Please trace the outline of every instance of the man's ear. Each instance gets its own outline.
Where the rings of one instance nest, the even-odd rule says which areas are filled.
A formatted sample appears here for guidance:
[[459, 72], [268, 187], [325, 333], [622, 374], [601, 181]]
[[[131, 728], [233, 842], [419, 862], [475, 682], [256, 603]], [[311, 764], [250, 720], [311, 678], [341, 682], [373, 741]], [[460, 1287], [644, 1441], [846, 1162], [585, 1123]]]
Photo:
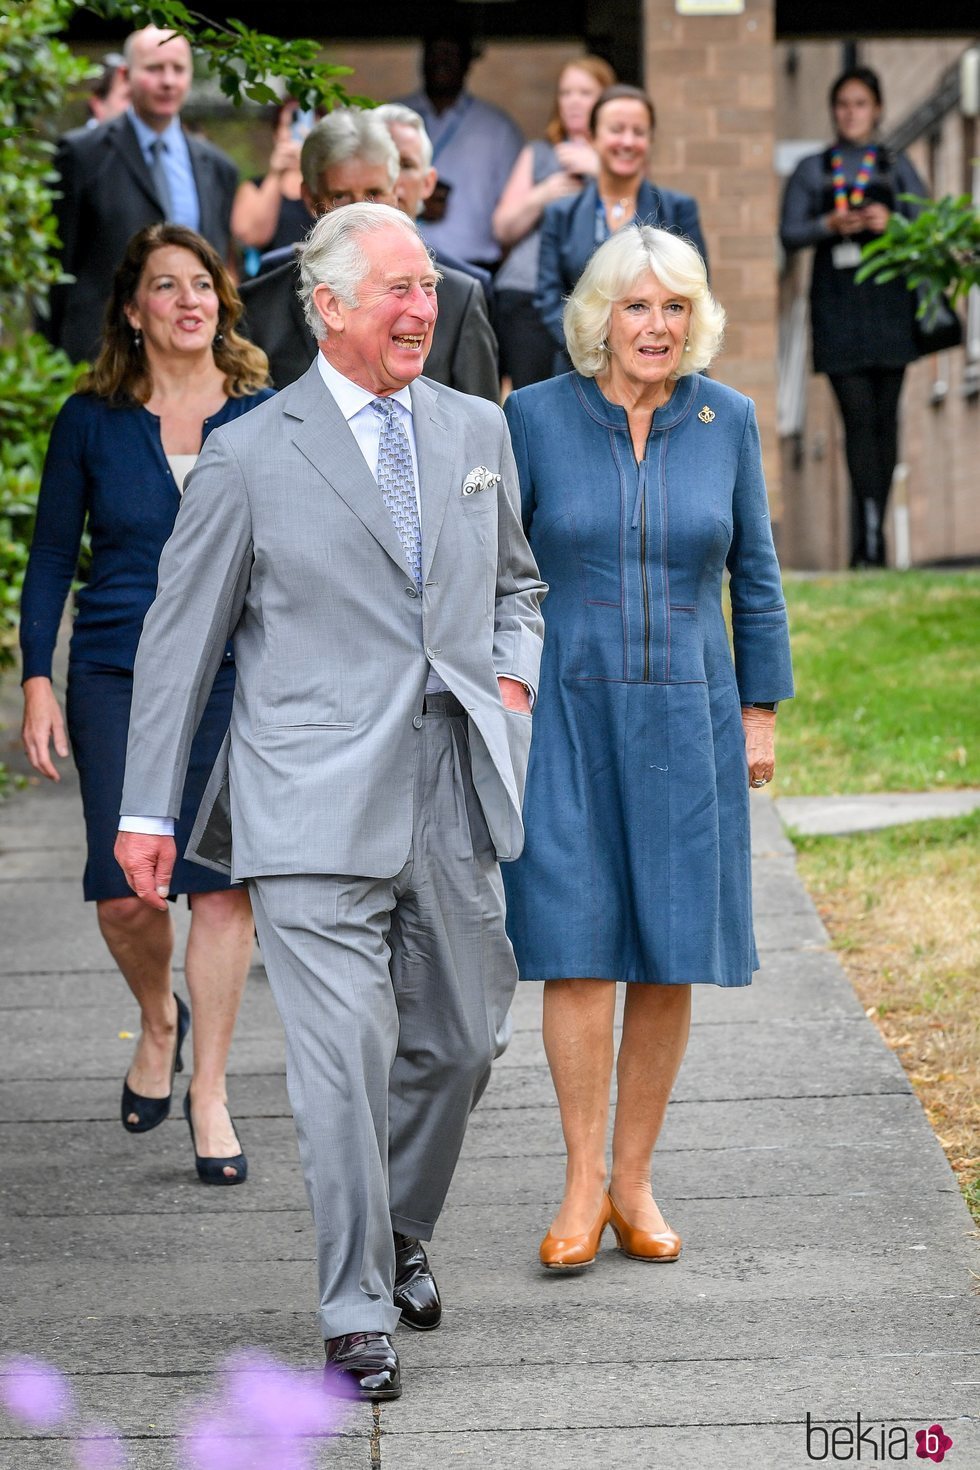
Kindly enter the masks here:
[[434, 166], [429, 168], [425, 176], [421, 191], [421, 198], [423, 201], [430, 198], [436, 185], [438, 176], [437, 170]]
[[342, 331], [346, 320], [346, 309], [343, 303], [333, 289], [325, 283], [319, 283], [312, 292], [314, 304], [329, 333]]

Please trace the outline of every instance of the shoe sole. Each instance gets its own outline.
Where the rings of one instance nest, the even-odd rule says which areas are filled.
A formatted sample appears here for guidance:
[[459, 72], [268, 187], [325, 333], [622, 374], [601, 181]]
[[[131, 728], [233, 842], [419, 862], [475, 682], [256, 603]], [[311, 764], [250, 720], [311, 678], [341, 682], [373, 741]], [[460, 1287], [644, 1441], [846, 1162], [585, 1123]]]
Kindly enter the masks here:
[[577, 1272], [587, 1269], [595, 1264], [597, 1258], [595, 1257], [587, 1261], [564, 1263], [558, 1262], [550, 1263], [540, 1262], [543, 1268], [550, 1271], [569, 1272]]
[[639, 1255], [628, 1252], [621, 1246], [617, 1248], [629, 1259], [652, 1264], [664, 1264], [676, 1262], [680, 1257], [680, 1252], [674, 1255], [653, 1256]]
[[412, 1321], [408, 1318], [403, 1313], [400, 1318], [400, 1324], [414, 1331], [424, 1332], [436, 1330], [441, 1324], [441, 1317], [432, 1323], [423, 1324]]

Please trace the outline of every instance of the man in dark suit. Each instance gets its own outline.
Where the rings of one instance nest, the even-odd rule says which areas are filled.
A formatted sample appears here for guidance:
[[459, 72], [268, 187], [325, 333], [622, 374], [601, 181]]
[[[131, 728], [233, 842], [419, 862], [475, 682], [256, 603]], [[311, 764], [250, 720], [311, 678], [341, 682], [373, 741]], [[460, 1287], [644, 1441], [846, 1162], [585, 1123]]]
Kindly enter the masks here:
[[225, 257], [230, 247], [230, 215], [238, 177], [234, 163], [212, 145], [183, 131], [179, 116], [190, 87], [192, 72], [191, 49], [184, 38], [151, 26], [131, 35], [123, 48], [132, 101], [125, 113], [99, 126], [74, 130], [61, 139], [56, 162], [62, 196], [56, 205], [62, 269], [76, 279], [52, 292], [50, 320], [41, 326], [50, 340], [76, 360], [93, 357], [99, 348], [103, 313], [117, 266], [133, 233], [161, 219], [195, 228]]
[[[317, 216], [351, 203], [378, 202], [403, 206], [395, 191], [400, 169], [398, 152], [386, 126], [369, 112], [351, 108], [335, 110], [313, 127], [304, 142], [301, 158], [304, 201]], [[443, 278], [437, 286], [438, 313], [425, 375], [444, 385], [497, 402], [499, 386], [496, 340], [489, 322], [483, 290], [474, 277], [439, 263]], [[296, 295], [300, 275], [294, 259], [242, 285], [246, 332], [267, 355], [274, 385], [281, 389], [304, 374], [318, 351]]]

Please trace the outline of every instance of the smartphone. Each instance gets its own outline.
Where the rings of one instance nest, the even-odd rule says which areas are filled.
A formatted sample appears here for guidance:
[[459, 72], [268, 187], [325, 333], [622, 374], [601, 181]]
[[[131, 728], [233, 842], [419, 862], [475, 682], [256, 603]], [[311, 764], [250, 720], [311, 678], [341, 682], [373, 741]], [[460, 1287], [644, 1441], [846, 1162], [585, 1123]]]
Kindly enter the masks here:
[[291, 126], [291, 135], [295, 142], [302, 143], [317, 120], [315, 109], [304, 110], [297, 108], [293, 115]]

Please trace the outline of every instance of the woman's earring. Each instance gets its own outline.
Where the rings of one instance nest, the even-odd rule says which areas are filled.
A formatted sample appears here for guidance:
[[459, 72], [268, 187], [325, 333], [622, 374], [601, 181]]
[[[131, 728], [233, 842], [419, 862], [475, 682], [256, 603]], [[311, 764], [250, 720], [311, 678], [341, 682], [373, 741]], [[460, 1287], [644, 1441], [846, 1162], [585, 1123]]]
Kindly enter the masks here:
[[685, 337], [683, 352], [688, 352], [691, 350], [689, 345], [689, 341], [688, 337]]
[[133, 334], [133, 346], [135, 350], [140, 351], [142, 344], [142, 334], [140, 328], [135, 328]]
[[212, 341], [212, 345], [214, 348], [218, 348], [224, 343], [224, 336], [223, 332], [219, 330], [215, 334]]

